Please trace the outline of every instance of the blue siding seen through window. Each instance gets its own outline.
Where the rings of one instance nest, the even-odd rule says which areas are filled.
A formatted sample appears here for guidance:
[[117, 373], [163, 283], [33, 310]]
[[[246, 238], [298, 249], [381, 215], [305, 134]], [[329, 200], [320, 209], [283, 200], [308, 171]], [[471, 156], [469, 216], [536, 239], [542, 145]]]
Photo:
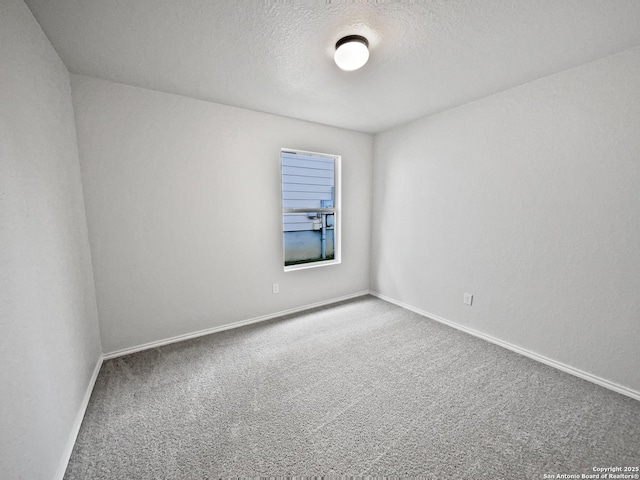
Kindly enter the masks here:
[[[282, 182], [283, 208], [333, 208], [335, 177], [335, 163], [334, 159], [294, 154], [282, 153]], [[323, 207], [322, 200], [331, 202], [331, 207]]]

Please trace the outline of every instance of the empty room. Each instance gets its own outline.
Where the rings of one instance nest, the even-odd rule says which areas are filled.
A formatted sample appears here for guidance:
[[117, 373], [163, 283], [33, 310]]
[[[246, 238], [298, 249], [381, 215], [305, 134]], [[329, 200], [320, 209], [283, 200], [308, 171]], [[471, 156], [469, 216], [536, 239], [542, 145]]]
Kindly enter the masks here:
[[640, 2], [633, 0], [0, 0], [0, 479], [5, 480], [126, 480], [319, 477], [473, 479], [640, 479]]

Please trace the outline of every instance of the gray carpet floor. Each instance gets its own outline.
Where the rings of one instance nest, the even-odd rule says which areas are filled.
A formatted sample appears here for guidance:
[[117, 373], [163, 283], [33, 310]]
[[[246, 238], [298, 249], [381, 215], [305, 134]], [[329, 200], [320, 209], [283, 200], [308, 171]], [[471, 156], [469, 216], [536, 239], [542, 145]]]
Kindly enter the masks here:
[[224, 477], [329, 476], [385, 476], [454, 479], [543, 479], [545, 474], [593, 474], [593, 467], [640, 465], [640, 403], [370, 296], [298, 314], [138, 353], [105, 362], [101, 370], [64, 479], [208, 479]]

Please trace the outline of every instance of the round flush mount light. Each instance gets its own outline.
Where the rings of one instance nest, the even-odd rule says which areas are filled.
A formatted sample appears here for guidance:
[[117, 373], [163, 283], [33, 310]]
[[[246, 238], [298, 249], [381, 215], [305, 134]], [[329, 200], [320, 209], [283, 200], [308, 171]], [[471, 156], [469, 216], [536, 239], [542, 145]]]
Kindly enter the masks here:
[[336, 50], [334, 55], [334, 59], [338, 67], [346, 71], [353, 71], [359, 69], [367, 63], [369, 56], [368, 41], [365, 37], [358, 35], [350, 35], [340, 39], [336, 44]]

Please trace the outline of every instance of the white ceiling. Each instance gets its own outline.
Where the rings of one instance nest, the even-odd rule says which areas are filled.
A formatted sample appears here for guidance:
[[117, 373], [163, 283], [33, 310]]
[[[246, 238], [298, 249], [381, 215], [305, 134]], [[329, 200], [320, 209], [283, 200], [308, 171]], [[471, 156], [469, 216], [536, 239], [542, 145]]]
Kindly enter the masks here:
[[[25, 0], [70, 71], [147, 88], [372, 133], [378, 132], [421, 116], [447, 109], [507, 88], [629, 48], [640, 44], [640, 0], [223, 0]], [[345, 34], [362, 34], [370, 40], [371, 60], [362, 70], [343, 73], [332, 61], [335, 42]]]

